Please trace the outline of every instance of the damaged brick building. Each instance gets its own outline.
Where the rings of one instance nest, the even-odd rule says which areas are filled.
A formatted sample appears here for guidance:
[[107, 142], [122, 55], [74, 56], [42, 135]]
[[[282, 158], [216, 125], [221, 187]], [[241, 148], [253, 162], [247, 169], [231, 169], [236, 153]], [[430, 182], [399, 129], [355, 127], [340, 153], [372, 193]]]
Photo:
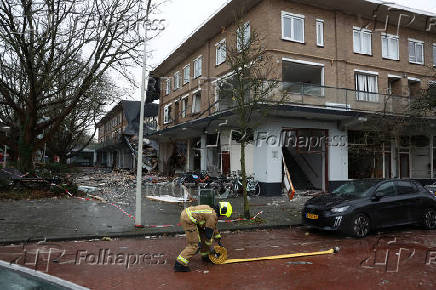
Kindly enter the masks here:
[[[436, 60], [436, 24], [432, 25], [435, 15], [393, 4], [380, 5], [374, 1], [356, 0], [251, 0], [247, 1], [229, 1], [151, 72], [160, 84], [159, 109], [159, 131], [150, 137], [159, 143], [159, 170], [164, 171], [173, 162], [174, 156], [179, 156], [176, 171], [206, 170], [213, 174], [227, 173], [240, 169], [239, 145], [232, 134], [237, 128], [232, 99], [222, 99], [217, 92], [217, 83], [232, 74], [226, 62], [225, 46], [234, 43], [235, 11], [242, 11], [248, 36], [253, 29], [263, 37], [266, 53], [275, 60], [276, 70], [280, 77], [280, 91], [286, 91], [285, 102], [275, 107], [272, 113], [255, 128], [253, 144], [249, 145], [246, 153], [247, 171], [260, 181], [263, 194], [280, 194], [284, 171], [284, 160], [293, 175], [309, 187], [325, 190], [344, 180], [359, 178], [412, 178], [430, 181], [436, 177], [436, 121], [434, 115], [427, 116], [427, 126], [418, 131], [403, 132], [374, 146], [362, 131], [366, 121], [381, 114], [393, 117], [405, 115], [414, 99], [423, 91], [436, 86], [435, 70]], [[315, 137], [346, 140], [335, 145], [324, 143], [309, 150], [300, 146], [284, 147], [282, 142], [267, 144], [270, 136], [286, 136], [283, 138]], [[402, 14], [409, 15], [409, 21], [401, 20]]]

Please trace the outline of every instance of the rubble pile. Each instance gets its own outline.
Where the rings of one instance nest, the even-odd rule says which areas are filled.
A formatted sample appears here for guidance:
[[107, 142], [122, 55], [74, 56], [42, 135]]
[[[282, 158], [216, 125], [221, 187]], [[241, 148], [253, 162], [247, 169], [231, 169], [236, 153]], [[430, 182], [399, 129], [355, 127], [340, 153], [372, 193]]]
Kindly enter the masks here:
[[[73, 180], [78, 186], [79, 191], [81, 191], [102, 200], [124, 206], [126, 208], [134, 210], [135, 204], [136, 182], [136, 176], [133, 171], [121, 170], [99, 169], [85, 169], [85, 170], [73, 176]], [[146, 188], [153, 188], [149, 186], [171, 182], [170, 178], [153, 175], [146, 175], [142, 177], [143, 193], [146, 194]]]

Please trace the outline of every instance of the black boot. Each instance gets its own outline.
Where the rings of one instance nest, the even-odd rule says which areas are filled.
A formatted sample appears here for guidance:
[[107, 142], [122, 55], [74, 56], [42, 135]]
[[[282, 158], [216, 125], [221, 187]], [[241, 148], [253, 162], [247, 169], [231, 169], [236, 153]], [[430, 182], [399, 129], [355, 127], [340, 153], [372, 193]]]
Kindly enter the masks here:
[[208, 263], [212, 263], [212, 262], [209, 257], [210, 256], [202, 256], [202, 261]]
[[189, 267], [182, 264], [177, 261], [176, 260], [174, 267], [174, 271], [177, 272], [189, 272], [191, 271]]

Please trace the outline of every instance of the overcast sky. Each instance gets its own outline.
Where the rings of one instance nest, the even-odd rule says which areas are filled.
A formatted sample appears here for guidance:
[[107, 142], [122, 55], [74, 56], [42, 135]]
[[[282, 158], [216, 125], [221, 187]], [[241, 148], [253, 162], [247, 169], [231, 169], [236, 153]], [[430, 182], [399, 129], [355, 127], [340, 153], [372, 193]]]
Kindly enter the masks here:
[[[165, 30], [160, 33], [160, 35], [151, 41], [152, 56], [149, 62], [152, 66], [158, 65], [198, 27], [203, 23], [215, 12], [221, 7], [226, 4], [230, 0], [168, 0], [160, 9], [159, 18], [165, 19]], [[384, 2], [396, 3], [405, 6], [436, 13], [436, 0], [391, 0]], [[139, 94], [139, 89], [134, 98], [140, 99]], [[139, 81], [141, 72], [139, 68], [137, 73]]]

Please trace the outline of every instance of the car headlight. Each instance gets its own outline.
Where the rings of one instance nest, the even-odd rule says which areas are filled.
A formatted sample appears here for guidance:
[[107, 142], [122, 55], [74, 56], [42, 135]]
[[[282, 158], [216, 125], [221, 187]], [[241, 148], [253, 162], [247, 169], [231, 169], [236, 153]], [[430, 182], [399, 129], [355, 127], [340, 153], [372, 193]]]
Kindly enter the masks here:
[[343, 207], [332, 208], [331, 211], [331, 212], [336, 213], [340, 213], [344, 212], [349, 209], [350, 206], [345, 206]]

